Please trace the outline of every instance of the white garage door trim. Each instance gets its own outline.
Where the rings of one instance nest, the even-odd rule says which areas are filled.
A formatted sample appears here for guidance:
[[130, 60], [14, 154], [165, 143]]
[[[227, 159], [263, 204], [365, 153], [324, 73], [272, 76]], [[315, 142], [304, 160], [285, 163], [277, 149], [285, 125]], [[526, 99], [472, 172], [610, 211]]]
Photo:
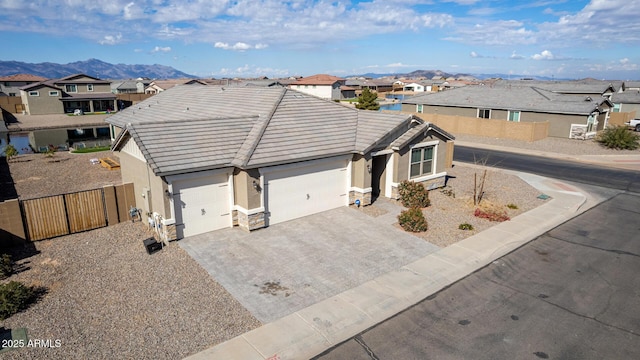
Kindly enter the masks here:
[[229, 171], [222, 170], [176, 175], [167, 179], [170, 184], [172, 216], [175, 220], [177, 237], [182, 238], [220, 229], [233, 226], [231, 210], [233, 195], [233, 183], [229, 177]]
[[349, 200], [349, 191], [351, 180], [349, 168], [351, 156], [341, 156], [315, 160], [260, 169], [263, 187], [263, 202], [266, 212], [267, 226], [348, 205]]

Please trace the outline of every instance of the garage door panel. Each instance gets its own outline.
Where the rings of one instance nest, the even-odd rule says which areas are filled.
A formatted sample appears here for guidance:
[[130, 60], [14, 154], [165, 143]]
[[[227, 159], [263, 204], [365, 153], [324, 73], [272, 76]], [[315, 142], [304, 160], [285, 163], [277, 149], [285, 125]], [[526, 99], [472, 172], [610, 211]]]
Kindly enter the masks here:
[[265, 176], [266, 199], [269, 225], [309, 215], [347, 205], [348, 199], [346, 161], [335, 161], [271, 172]]
[[231, 214], [229, 210], [229, 188], [226, 174], [212, 176], [205, 176], [193, 179], [186, 179], [173, 182], [174, 200], [177, 232], [178, 237], [185, 237], [219, 229], [229, 226]]

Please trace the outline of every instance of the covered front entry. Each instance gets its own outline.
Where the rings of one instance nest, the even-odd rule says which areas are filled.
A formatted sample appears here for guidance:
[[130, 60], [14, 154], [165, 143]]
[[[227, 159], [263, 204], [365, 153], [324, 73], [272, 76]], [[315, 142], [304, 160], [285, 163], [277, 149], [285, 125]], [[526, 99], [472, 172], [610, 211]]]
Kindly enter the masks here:
[[176, 234], [178, 238], [182, 238], [207, 232], [231, 226], [230, 193], [227, 173], [216, 174], [172, 181], [176, 227]]
[[264, 177], [264, 190], [266, 217], [266, 224], [271, 225], [348, 205], [348, 174], [347, 167], [349, 158], [341, 157], [310, 161], [293, 164], [262, 169], [261, 172]]

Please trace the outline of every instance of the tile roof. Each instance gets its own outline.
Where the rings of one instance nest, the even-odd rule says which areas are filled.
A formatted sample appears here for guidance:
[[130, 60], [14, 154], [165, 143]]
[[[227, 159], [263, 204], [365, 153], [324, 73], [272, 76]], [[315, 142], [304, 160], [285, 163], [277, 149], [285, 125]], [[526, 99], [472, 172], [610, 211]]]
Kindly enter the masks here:
[[106, 119], [109, 123], [126, 126], [114, 145], [114, 150], [119, 148], [131, 136], [140, 148], [155, 174], [160, 176], [225, 167], [253, 168], [294, 162], [351, 153], [365, 153], [382, 143], [389, 142], [389, 134], [401, 134], [407, 131], [412, 120], [422, 122], [407, 114], [392, 114], [359, 110], [285, 88], [273, 88], [196, 86], [184, 85], [163, 92]]
[[22, 82], [26, 81], [33, 82], [39, 82], [44, 81], [47, 79], [45, 78], [40, 76], [28, 74], [15, 74], [8, 76], [0, 77], [0, 81], [5, 82]]
[[640, 91], [631, 91], [627, 90], [627, 91], [620, 93], [616, 93], [612, 94], [611, 99], [612, 103], [627, 103], [640, 104]]
[[331, 85], [339, 81], [346, 81], [345, 79], [330, 75], [324, 74], [319, 74], [299, 79], [290, 85]]
[[470, 85], [436, 93], [429, 93], [408, 98], [402, 101], [403, 104], [417, 104], [469, 108], [481, 108], [513, 110], [548, 113], [571, 114], [589, 114], [605, 101], [605, 98], [595, 96], [591, 98], [581, 96], [561, 94], [530, 86], [515, 86], [511, 87], [497, 86], [482, 86]]

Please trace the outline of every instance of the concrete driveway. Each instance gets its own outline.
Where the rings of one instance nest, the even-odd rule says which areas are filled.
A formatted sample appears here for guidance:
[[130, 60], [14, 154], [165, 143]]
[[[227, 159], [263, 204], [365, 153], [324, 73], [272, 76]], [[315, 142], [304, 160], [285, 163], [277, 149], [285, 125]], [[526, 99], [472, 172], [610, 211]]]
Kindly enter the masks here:
[[383, 204], [390, 212], [378, 217], [372, 217], [352, 208], [344, 207], [276, 225], [249, 233], [237, 228], [225, 229], [183, 239], [178, 242], [182, 247], [261, 322], [268, 323], [375, 278], [438, 250], [437, 246], [399, 230], [392, 225], [400, 208], [388, 202]]

